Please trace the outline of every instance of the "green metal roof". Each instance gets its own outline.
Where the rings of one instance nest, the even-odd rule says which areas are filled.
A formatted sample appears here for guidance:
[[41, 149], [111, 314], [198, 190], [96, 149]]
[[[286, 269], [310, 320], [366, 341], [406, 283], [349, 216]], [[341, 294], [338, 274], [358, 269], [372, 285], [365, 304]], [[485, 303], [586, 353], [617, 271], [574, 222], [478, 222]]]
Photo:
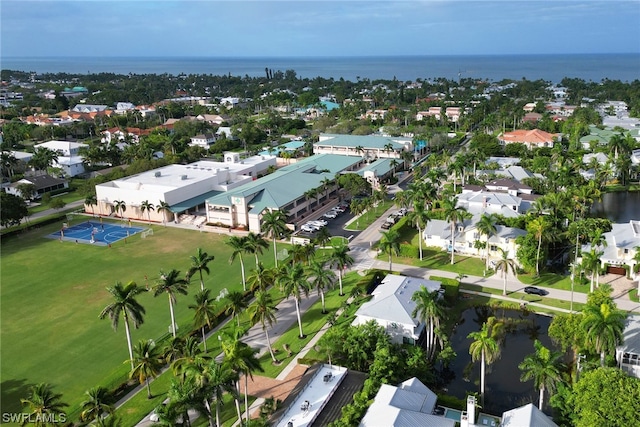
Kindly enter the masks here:
[[208, 198], [213, 197], [222, 193], [221, 191], [211, 191], [200, 195], [186, 200], [174, 205], [170, 206], [170, 211], [174, 213], [180, 213], [197, 206], [205, 202]]
[[[388, 173], [392, 170], [391, 163], [392, 159], [384, 158], [386, 159], [378, 159], [359, 170], [356, 172], [363, 177], [365, 171], [375, 171], [377, 176], [384, 175]], [[396, 160], [397, 164], [400, 161]]]
[[364, 136], [358, 135], [323, 134], [322, 134], [322, 137], [332, 137], [332, 139], [326, 140], [322, 140], [314, 144], [325, 145], [329, 145], [354, 148], [360, 146], [366, 149], [384, 149], [385, 145], [392, 144], [396, 150], [404, 149], [404, 145], [395, 141], [401, 141], [412, 142], [411, 138], [397, 137], [398, 138], [369, 135]]
[[252, 210], [259, 212], [266, 208], [280, 209], [303, 195], [308, 191], [319, 187], [325, 179], [334, 179], [336, 174], [356, 164], [362, 160], [360, 156], [346, 156], [326, 154], [312, 156], [279, 169], [273, 173], [229, 191], [207, 199], [207, 203], [220, 206], [232, 206], [232, 197], [236, 196], [249, 199], [248, 204]]

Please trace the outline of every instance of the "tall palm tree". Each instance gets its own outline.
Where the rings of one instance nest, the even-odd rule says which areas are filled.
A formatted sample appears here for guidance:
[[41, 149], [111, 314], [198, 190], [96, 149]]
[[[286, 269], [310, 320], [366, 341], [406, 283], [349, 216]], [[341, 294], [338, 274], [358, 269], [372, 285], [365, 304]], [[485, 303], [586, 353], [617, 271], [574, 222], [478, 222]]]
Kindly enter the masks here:
[[[240, 337], [235, 337], [232, 339], [226, 339], [222, 341], [222, 347], [224, 355], [224, 361], [235, 373], [244, 375], [245, 383], [245, 409], [246, 423], [249, 419], [248, 414], [249, 407], [248, 402], [248, 377], [253, 378], [253, 372], [257, 371], [262, 372], [263, 370], [256, 355], [259, 351], [251, 347], [238, 339]], [[239, 405], [237, 401], [237, 408], [239, 413]]]
[[[29, 388], [29, 394], [26, 398], [20, 399], [22, 405], [28, 412], [29, 416], [27, 420], [35, 420], [34, 425], [40, 427], [50, 424], [47, 420], [60, 420], [60, 415], [64, 413], [64, 408], [69, 405], [61, 401], [62, 395], [54, 392], [51, 385], [46, 383], [40, 383]], [[28, 422], [25, 421], [24, 425]]]
[[257, 268], [252, 270], [251, 273], [247, 279], [247, 282], [251, 291], [259, 290], [264, 291], [274, 284], [276, 279], [276, 269], [269, 269], [265, 268], [263, 264], [259, 263]]
[[476, 226], [480, 235], [484, 235], [486, 240], [486, 244], [485, 248], [486, 252], [486, 264], [485, 269], [489, 270], [490, 255], [489, 252], [489, 241], [492, 236], [496, 235], [497, 231], [496, 222], [496, 218], [494, 214], [489, 214], [483, 213], [480, 218]]
[[614, 351], [616, 347], [622, 342], [622, 335], [626, 318], [626, 314], [620, 311], [608, 304], [604, 303], [598, 307], [591, 305], [587, 305], [584, 310], [584, 317], [582, 325], [587, 335], [587, 342], [591, 344], [596, 351], [600, 353], [600, 365], [604, 366], [606, 353]]
[[603, 251], [598, 251], [596, 247], [592, 247], [590, 251], [582, 253], [582, 259], [581, 263], [585, 272], [590, 272], [590, 292], [594, 292], [594, 280], [596, 276], [599, 276], [599, 272], [601, 261], [600, 259], [603, 254]]
[[562, 353], [551, 350], [545, 347], [537, 339], [534, 342], [535, 353], [527, 355], [518, 367], [522, 371], [521, 380], [523, 382], [533, 379], [534, 385], [539, 391], [539, 409], [543, 410], [544, 394], [545, 390], [552, 392], [556, 391], [557, 384], [561, 382], [562, 378], [561, 372], [565, 367], [562, 361]]
[[277, 362], [277, 361], [272, 348], [267, 326], [271, 327], [277, 322], [276, 315], [277, 308], [270, 293], [261, 290], [256, 292], [254, 302], [248, 308], [249, 319], [251, 324], [255, 324], [260, 323], [265, 334], [268, 348], [273, 362]]
[[329, 257], [329, 263], [332, 267], [336, 267], [338, 271], [339, 285], [339, 291], [340, 296], [344, 296], [343, 287], [343, 270], [347, 267], [353, 265], [354, 260], [349, 254], [349, 248], [347, 245], [340, 243], [342, 244], [333, 245]]
[[267, 237], [272, 238], [273, 244], [275, 266], [277, 267], [278, 265], [276, 240], [289, 233], [286, 223], [287, 215], [286, 211], [277, 210], [272, 211], [268, 211], [262, 216], [261, 229], [266, 233]]
[[185, 347], [186, 343], [184, 337], [177, 336], [170, 339], [170, 340], [163, 349], [162, 357], [165, 362], [171, 364], [176, 360], [183, 357], [185, 354]]
[[229, 263], [232, 264], [237, 257], [240, 261], [242, 280], [243, 290], [246, 291], [246, 286], [245, 271], [243, 259], [242, 254], [247, 252], [247, 238], [244, 236], [232, 236], [224, 242], [231, 247], [232, 251], [231, 255], [229, 259]]
[[182, 350], [182, 354], [173, 361], [171, 365], [174, 375], [183, 381], [192, 373], [194, 366], [201, 370], [212, 359], [211, 356], [207, 355], [204, 350], [200, 348], [199, 341], [193, 336], [188, 336], [184, 341], [184, 345]]
[[227, 304], [225, 310], [225, 314], [235, 317], [237, 322], [237, 326], [240, 327], [240, 321], [239, 316], [242, 311], [247, 308], [247, 303], [245, 297], [243, 293], [238, 291], [230, 291], [226, 296]]
[[201, 383], [208, 396], [215, 400], [215, 426], [221, 427], [220, 413], [224, 400], [224, 393], [227, 392], [231, 393], [237, 401], [237, 389], [233, 386], [237, 378], [227, 363], [220, 363], [213, 358], [204, 368], [199, 367], [195, 367], [197, 376], [202, 376]]
[[317, 231], [317, 232], [314, 239], [313, 238], [314, 243], [321, 247], [325, 247], [331, 241], [331, 237], [332, 237], [329, 231], [326, 227], [324, 227]]
[[186, 377], [182, 381], [172, 378], [167, 394], [168, 400], [167, 406], [172, 407], [171, 415], [173, 418], [171, 426], [178, 425], [180, 420], [183, 422], [179, 425], [190, 427], [191, 423], [189, 416], [189, 410], [194, 409], [200, 414], [207, 416], [211, 421], [211, 414], [203, 403], [207, 399], [203, 394], [203, 389], [197, 385], [194, 379], [190, 377]]
[[176, 337], [176, 325], [174, 311], [174, 305], [176, 302], [176, 295], [178, 294], [187, 295], [189, 282], [188, 280], [179, 278], [180, 271], [173, 269], [167, 273], [161, 272], [159, 280], [153, 289], [155, 298], [163, 293], [167, 294], [169, 301], [171, 320], [171, 328], [173, 336]]
[[145, 384], [147, 389], [147, 396], [150, 400], [152, 397], [150, 387], [149, 379], [154, 378], [160, 374], [163, 364], [162, 357], [158, 348], [152, 340], [141, 340], [134, 346], [134, 357], [132, 360], [134, 367], [130, 373], [130, 379], [137, 378], [140, 384]]
[[195, 304], [189, 305], [188, 308], [194, 310], [194, 328], [201, 328], [202, 340], [204, 347], [204, 351], [207, 352], [207, 348], [205, 330], [205, 326], [211, 329], [216, 321], [215, 306], [215, 300], [210, 297], [210, 289], [204, 289], [194, 295]]
[[389, 230], [381, 233], [381, 238], [379, 242], [379, 247], [382, 252], [388, 254], [389, 258], [389, 272], [392, 273], [392, 255], [394, 254], [398, 257], [400, 250], [400, 236], [397, 230], [393, 229]]
[[91, 207], [93, 217], [94, 216], [95, 216], [94, 206], [98, 205], [97, 204], [97, 198], [95, 194], [93, 194], [88, 196], [87, 196], [84, 201], [84, 204]]
[[295, 302], [296, 313], [299, 327], [299, 337], [304, 339], [304, 335], [301, 320], [300, 307], [299, 307], [302, 296], [308, 297], [309, 291], [309, 283], [305, 274], [302, 264], [298, 263], [291, 263], [293, 264], [288, 264], [283, 267], [280, 274], [277, 279], [277, 282], [286, 298], [293, 295]]
[[443, 200], [442, 205], [444, 212], [445, 219], [450, 222], [451, 248], [451, 265], [455, 264], [454, 263], [455, 243], [455, 237], [456, 227], [457, 223], [461, 222], [470, 217], [470, 215], [465, 209], [461, 207], [457, 207], [457, 197], [451, 197]]
[[417, 317], [422, 322], [424, 322], [427, 330], [427, 352], [430, 358], [435, 354], [436, 334], [440, 326], [440, 322], [445, 316], [445, 311], [440, 301], [440, 294], [437, 292], [430, 292], [425, 286], [421, 286], [419, 290], [412, 295], [411, 300], [417, 303], [412, 313], [412, 317]]
[[156, 207], [156, 211], [159, 213], [162, 212], [163, 218], [163, 226], [166, 226], [166, 213], [170, 211], [170, 206], [167, 202], [160, 200], [158, 205], [157, 203]]
[[536, 255], [536, 276], [539, 276], [539, 261], [542, 243], [544, 237], [548, 229], [548, 225], [544, 217], [540, 216], [530, 221], [527, 225], [527, 231], [532, 234], [538, 242], [537, 250]]
[[256, 268], [259, 262], [258, 255], [262, 255], [264, 251], [268, 246], [267, 242], [263, 239], [261, 234], [250, 232], [246, 237], [246, 252], [255, 255]]
[[481, 364], [481, 398], [484, 399], [485, 385], [485, 368], [486, 364], [491, 364], [499, 358], [501, 350], [499, 343], [492, 330], [494, 328], [493, 323], [496, 318], [491, 318], [486, 322], [484, 323], [480, 331], [470, 333], [467, 337], [474, 340], [471, 344], [469, 350], [473, 362], [480, 360]]
[[117, 214], [119, 211], [122, 221], [124, 221], [124, 212], [126, 211], [127, 205], [125, 201], [119, 200], [114, 200], [113, 203]]
[[154, 205], [147, 200], [145, 200], [141, 202], [140, 208], [142, 215], [146, 210], [148, 218], [148, 221], [151, 222], [150, 217], [150, 213], [155, 210], [155, 209]]
[[82, 411], [80, 417], [81, 421], [95, 421], [96, 425], [103, 426], [104, 422], [103, 415], [110, 415], [114, 413], [113, 397], [107, 388], [100, 386], [89, 389], [85, 393], [85, 399], [81, 404]]
[[186, 279], [188, 282], [195, 272], [198, 272], [200, 277], [200, 283], [201, 291], [205, 290], [204, 289], [203, 271], [208, 275], [210, 274], [210, 270], [208, 264], [215, 259], [214, 255], [210, 255], [206, 252], [204, 252], [201, 248], [197, 248], [197, 252], [195, 256], [190, 256], [191, 262], [192, 262], [186, 274]]
[[509, 272], [513, 273], [515, 276], [517, 273], [517, 267], [515, 261], [511, 258], [509, 258], [508, 252], [501, 248], [498, 248], [502, 256], [496, 261], [496, 271], [501, 271], [501, 275], [503, 279], [503, 295], [507, 295], [507, 276]]
[[336, 276], [334, 272], [325, 268], [325, 263], [313, 260], [307, 268], [307, 275], [311, 280], [311, 286], [316, 288], [317, 291], [321, 298], [322, 308], [322, 313], [327, 313], [325, 305], [325, 289], [329, 289], [332, 288], [335, 282]]
[[[133, 360], [133, 352], [131, 338], [129, 321], [131, 320], [136, 330], [144, 321], [143, 317], [146, 312], [144, 308], [136, 299], [138, 295], [146, 291], [146, 289], [138, 287], [135, 282], [130, 282], [125, 286], [118, 282], [112, 287], [108, 287], [107, 290], [113, 297], [114, 301], [105, 307], [100, 313], [99, 318], [102, 319], [108, 316], [111, 321], [112, 328], [116, 331], [119, 323], [121, 314], [125, 324], [125, 330], [129, 353], [129, 358]], [[133, 363], [131, 367], [133, 370]]]
[[418, 232], [419, 250], [420, 260], [424, 259], [423, 258], [423, 250], [422, 245], [423, 237], [422, 233], [430, 219], [430, 216], [423, 203], [414, 204], [414, 209], [408, 212], [407, 216], [407, 220], [417, 228]]

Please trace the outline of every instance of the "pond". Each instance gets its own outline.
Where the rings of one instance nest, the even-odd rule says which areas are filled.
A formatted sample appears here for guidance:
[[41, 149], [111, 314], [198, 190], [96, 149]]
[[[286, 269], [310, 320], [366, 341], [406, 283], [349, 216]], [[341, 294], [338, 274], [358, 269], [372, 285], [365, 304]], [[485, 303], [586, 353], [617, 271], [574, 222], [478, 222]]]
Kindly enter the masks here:
[[606, 193], [602, 195], [602, 201], [594, 203], [591, 209], [591, 214], [596, 217], [607, 218], [616, 223], [627, 223], [631, 220], [640, 220], [640, 192], [620, 192]]
[[[509, 319], [513, 326], [513, 330], [507, 333], [501, 348], [501, 357], [491, 365], [487, 365], [485, 381], [485, 404], [481, 412], [499, 416], [505, 411], [530, 403], [538, 404], [539, 394], [532, 381], [524, 383], [520, 381], [521, 372], [518, 366], [527, 355], [534, 353], [534, 340], [538, 339], [545, 346], [557, 350], [546, 333], [551, 322], [551, 317], [533, 314], [525, 311], [498, 309], [483, 306], [465, 310], [451, 338], [451, 344], [457, 355], [450, 365], [443, 378], [447, 394], [463, 399], [471, 392], [480, 392], [480, 362], [472, 363], [469, 348], [472, 340], [467, 338], [468, 334], [479, 330], [488, 317], [492, 316]], [[550, 414], [551, 410], [548, 404], [549, 396], [545, 393], [545, 412]]]

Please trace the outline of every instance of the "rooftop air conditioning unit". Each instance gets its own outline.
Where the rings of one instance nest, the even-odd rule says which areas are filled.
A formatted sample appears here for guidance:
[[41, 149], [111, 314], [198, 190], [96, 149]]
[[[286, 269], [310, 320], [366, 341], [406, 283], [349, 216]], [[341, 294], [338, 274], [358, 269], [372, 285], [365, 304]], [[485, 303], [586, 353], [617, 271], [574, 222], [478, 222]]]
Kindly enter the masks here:
[[181, 180], [186, 180], [187, 179], [187, 175], [185, 174], [186, 175], [181, 175]]
[[161, 176], [161, 172], [160, 171], [156, 171], [154, 175], [155, 177], [159, 177]]

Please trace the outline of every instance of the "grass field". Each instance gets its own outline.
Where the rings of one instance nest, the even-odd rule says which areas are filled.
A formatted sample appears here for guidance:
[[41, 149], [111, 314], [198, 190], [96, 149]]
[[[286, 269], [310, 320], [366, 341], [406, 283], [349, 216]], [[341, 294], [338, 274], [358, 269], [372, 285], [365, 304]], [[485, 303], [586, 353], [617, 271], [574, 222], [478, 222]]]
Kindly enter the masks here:
[[[114, 385], [127, 374], [128, 368], [123, 362], [128, 358], [124, 328], [122, 324], [115, 333], [108, 319], [99, 320], [98, 315], [112, 299], [105, 289], [119, 281], [125, 283], [132, 280], [143, 286], [147, 283], [152, 286], [162, 270], [178, 269], [185, 274], [198, 247], [216, 257], [209, 265], [212, 274], [205, 276], [205, 284], [216, 296], [222, 288], [241, 290], [239, 262], [229, 265], [230, 248], [223, 243], [228, 236], [170, 228], [154, 225], [154, 235], [144, 239], [136, 236], [108, 247], [98, 247], [46, 239], [45, 235], [55, 231], [60, 225], [55, 224], [2, 240], [1, 275], [1, 367], [2, 411], [20, 411], [20, 398], [26, 396], [31, 385], [41, 382], [51, 383], [56, 391], [63, 394], [63, 401], [69, 404], [68, 411], [73, 417], [86, 389], [99, 385]], [[158, 339], [167, 335], [170, 322], [168, 302], [165, 294], [156, 298], [151, 293], [140, 296], [139, 301], [146, 309], [145, 323], [137, 330], [132, 330], [133, 343], [143, 339]], [[191, 329], [192, 311], [187, 308], [199, 286], [199, 278], [193, 277], [190, 295], [177, 297], [176, 317], [181, 333]], [[273, 255], [268, 251], [261, 258], [267, 267], [273, 266]], [[247, 272], [254, 267], [253, 256], [245, 257]]]

